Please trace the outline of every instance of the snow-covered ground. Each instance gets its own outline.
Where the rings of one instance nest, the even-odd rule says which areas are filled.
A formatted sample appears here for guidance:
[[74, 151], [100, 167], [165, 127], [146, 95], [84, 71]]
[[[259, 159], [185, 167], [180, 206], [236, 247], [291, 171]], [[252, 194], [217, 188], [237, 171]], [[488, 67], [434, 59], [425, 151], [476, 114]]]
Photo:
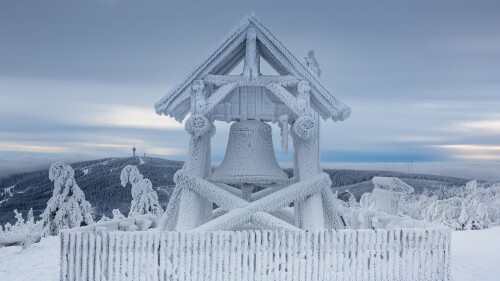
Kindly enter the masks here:
[[[500, 272], [500, 227], [495, 227], [485, 230], [463, 231], [456, 231], [453, 233], [452, 246], [452, 275], [455, 281], [495, 281], [499, 280]], [[0, 280], [33, 281], [56, 281], [59, 277], [59, 239], [56, 237], [50, 237], [42, 240], [40, 243], [34, 244], [28, 249], [23, 251], [20, 247], [10, 247], [0, 248]]]
[[21, 247], [8, 247], [0, 248], [0, 280], [31, 281], [57, 281], [59, 278], [59, 274], [60, 252], [59, 254], [60, 246], [59, 237], [49, 237], [44, 239], [39, 243], [35, 243], [29, 248], [23, 251]]
[[481, 230], [453, 231], [452, 240], [452, 273], [455, 281], [495, 281], [500, 280], [500, 227], [493, 227], [493, 228]]

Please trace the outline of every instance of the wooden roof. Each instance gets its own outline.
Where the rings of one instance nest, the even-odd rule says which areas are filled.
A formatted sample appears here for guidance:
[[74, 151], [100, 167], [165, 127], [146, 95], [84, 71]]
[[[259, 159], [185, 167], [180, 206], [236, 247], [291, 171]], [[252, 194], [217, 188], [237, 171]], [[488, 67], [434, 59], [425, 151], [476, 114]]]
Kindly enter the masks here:
[[[330, 92], [315, 72], [310, 69], [303, 61], [299, 60], [291, 53], [285, 47], [267, 27], [260, 22], [254, 14], [246, 17], [225, 37], [202, 63], [197, 67], [184, 79], [155, 104], [157, 114], [170, 116], [181, 122], [190, 112], [190, 86], [196, 80], [213, 80], [230, 73], [245, 57], [247, 31], [255, 29], [260, 56], [273, 68], [277, 71], [284, 83], [293, 80], [305, 80], [309, 82], [311, 87], [311, 105], [324, 120], [330, 118], [335, 121], [344, 120], [350, 116], [350, 108], [341, 101]], [[217, 86], [223, 86], [223, 81]], [[268, 79], [263, 76], [263, 80]]]

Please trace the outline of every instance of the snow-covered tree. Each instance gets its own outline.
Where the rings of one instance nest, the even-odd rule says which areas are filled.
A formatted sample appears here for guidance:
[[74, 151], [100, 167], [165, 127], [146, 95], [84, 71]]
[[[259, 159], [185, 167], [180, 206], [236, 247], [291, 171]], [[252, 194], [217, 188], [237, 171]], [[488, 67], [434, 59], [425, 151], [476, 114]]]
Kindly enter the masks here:
[[97, 220], [97, 223], [102, 223], [111, 221], [112, 219], [106, 216], [107, 215], [102, 215], [101, 220], [100, 218], [98, 222]]
[[150, 213], [160, 217], [163, 211], [158, 201], [158, 197], [157, 193], [153, 190], [151, 181], [143, 176], [139, 171], [136, 166], [132, 165], [127, 165], [122, 171], [120, 177], [121, 181], [121, 185], [125, 187], [130, 181], [132, 188], [132, 199], [130, 211], [128, 216], [131, 217], [144, 214]]
[[120, 211], [119, 209], [113, 209], [112, 212], [113, 216], [113, 220], [118, 220], [126, 218]]
[[49, 179], [54, 182], [54, 188], [52, 197], [48, 201], [47, 206], [41, 216], [44, 236], [51, 235], [57, 235], [60, 230], [88, 225], [93, 223], [93, 219], [91, 211], [91, 206], [89, 202], [85, 200], [85, 196], [83, 192], [77, 184], [74, 178], [74, 170], [68, 165], [60, 161], [51, 165], [49, 172]]
[[28, 210], [27, 219], [27, 223], [33, 224], [35, 223], [33, 214], [33, 210], [31, 207], [29, 211]]
[[16, 209], [14, 210], [16, 221], [16, 222], [14, 226], [14, 227], [19, 228], [23, 227], [25, 223], [25, 221], [23, 217], [22, 213], [18, 212], [18, 210]]
[[351, 193], [349, 198], [348, 201], [348, 206], [352, 208], [355, 207], [360, 207], [360, 204], [357, 202], [355, 197], [353, 193]]
[[375, 199], [372, 192], [367, 192], [362, 195], [359, 202], [361, 207], [367, 209], [375, 209]]

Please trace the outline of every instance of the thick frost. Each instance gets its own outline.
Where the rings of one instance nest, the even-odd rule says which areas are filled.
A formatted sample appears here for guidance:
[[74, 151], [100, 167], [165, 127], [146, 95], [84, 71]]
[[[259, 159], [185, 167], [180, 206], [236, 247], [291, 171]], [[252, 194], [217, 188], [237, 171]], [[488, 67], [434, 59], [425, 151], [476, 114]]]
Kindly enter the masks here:
[[132, 188], [132, 198], [130, 211], [128, 216], [131, 217], [139, 215], [147, 214], [149, 213], [159, 217], [163, 212], [163, 211], [158, 201], [158, 197], [157, 193], [153, 190], [151, 181], [143, 176], [139, 171], [136, 166], [131, 165], [127, 165], [122, 171], [120, 177], [121, 181], [121, 185], [125, 187], [130, 181]]
[[41, 216], [43, 236], [57, 235], [60, 230], [88, 225], [93, 223], [93, 217], [91, 211], [91, 206], [89, 202], [85, 200], [85, 196], [83, 192], [77, 184], [74, 178], [74, 169], [60, 161], [51, 165], [49, 172], [49, 179], [54, 182], [54, 188], [52, 197], [48, 201], [47, 206]]

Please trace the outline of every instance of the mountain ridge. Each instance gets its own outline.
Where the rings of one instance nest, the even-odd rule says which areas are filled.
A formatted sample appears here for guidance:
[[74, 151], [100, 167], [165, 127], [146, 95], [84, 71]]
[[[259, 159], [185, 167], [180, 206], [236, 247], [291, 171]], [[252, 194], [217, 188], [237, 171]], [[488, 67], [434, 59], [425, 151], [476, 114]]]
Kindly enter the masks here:
[[[151, 157], [117, 157], [83, 161], [71, 164], [75, 172], [75, 180], [85, 194], [86, 200], [92, 204], [95, 219], [99, 220], [102, 215], [111, 216], [112, 209], [118, 208], [124, 215], [128, 214], [131, 198], [130, 185], [123, 188], [120, 184], [120, 172], [127, 165], [137, 165], [140, 172], [153, 183], [154, 188], [158, 194], [161, 206], [165, 209], [174, 186], [173, 175], [181, 167], [184, 162]], [[16, 209], [24, 214], [32, 207], [36, 219], [44, 211], [47, 201], [52, 196], [53, 183], [48, 179], [48, 169], [13, 175], [0, 179], [0, 225], [15, 222], [13, 210]], [[330, 175], [334, 192], [338, 191], [341, 199], [346, 200], [352, 192], [358, 200], [363, 193], [372, 191], [371, 178], [375, 176], [391, 176], [398, 177], [414, 187], [416, 192], [420, 192], [425, 188], [437, 188], [463, 185], [469, 180], [460, 178], [422, 174], [411, 174], [399, 172], [367, 170], [330, 169], [323, 170]], [[292, 173], [292, 169], [285, 169], [290, 177]]]

